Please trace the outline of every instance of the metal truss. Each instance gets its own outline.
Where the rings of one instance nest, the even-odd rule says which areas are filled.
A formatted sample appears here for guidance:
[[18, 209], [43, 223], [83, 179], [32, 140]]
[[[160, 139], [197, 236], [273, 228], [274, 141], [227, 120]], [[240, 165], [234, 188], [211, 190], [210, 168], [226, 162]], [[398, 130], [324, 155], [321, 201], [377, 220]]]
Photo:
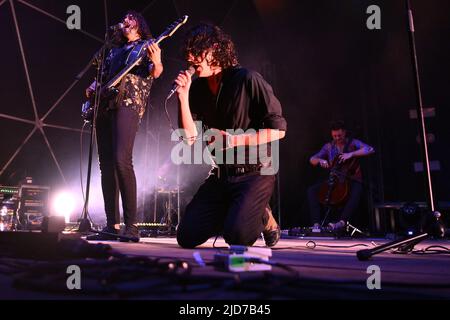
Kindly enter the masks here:
[[[40, 132], [62, 179], [65, 184], [67, 183], [66, 179], [62, 170], [59, 162], [47, 137], [45, 130], [46, 127], [60, 129], [58, 130], [75, 131], [80, 132], [80, 129], [73, 128], [56, 124], [45, 123], [45, 120], [50, 114], [60, 103], [80, 79], [77, 79], [71, 84], [42, 117], [39, 117], [37, 109], [33, 87], [30, 77], [26, 53], [24, 49], [21, 33], [16, 12], [15, 4], [20, 3], [50, 18], [62, 23], [66, 28], [66, 22], [50, 13], [23, 0], [4, 0], [0, 2], [0, 6], [4, 5], [7, 1], [9, 3], [14, 24], [21, 55], [25, 76], [27, 81], [27, 85], [31, 100], [34, 116], [34, 120], [26, 119], [2, 113], [0, 113], [0, 117], [14, 121], [22, 122], [34, 125], [34, 126], [26, 137], [3, 166], [0, 171], [0, 177], [17, 156], [30, 139], [36, 132]], [[78, 31], [102, 43], [103, 43], [103, 40], [90, 33], [80, 29]]]
[[[54, 103], [42, 117], [39, 117], [35, 97], [33, 85], [30, 78], [29, 69], [26, 52], [24, 48], [20, 29], [16, 12], [16, 4], [18, 3], [27, 7], [49, 18], [59, 22], [66, 28], [66, 21], [54, 15], [49, 12], [30, 3], [24, 0], [0, 0], [0, 6], [9, 4], [19, 46], [25, 76], [33, 110], [34, 120], [19, 117], [4, 113], [0, 113], [0, 117], [9, 120], [33, 125], [33, 127], [25, 138], [3, 165], [0, 170], [0, 178], [4, 173], [21, 151], [35, 133], [39, 132], [41, 135], [58, 170], [60, 176], [64, 183], [68, 184], [60, 164], [54, 152], [51, 144], [47, 137], [45, 128], [52, 128], [60, 130], [81, 132], [80, 129], [65, 126], [46, 122], [47, 117], [59, 106], [61, 102], [80, 80], [80, 77], [77, 77]], [[104, 40], [84, 30], [75, 30], [103, 44]], [[237, 0], [234, 0], [228, 11], [224, 15], [222, 23], [229, 17], [230, 13], [238, 2]], [[153, 6], [159, 0], [151, 0], [141, 11], [143, 14]], [[104, 11], [105, 25], [108, 25], [108, 21], [107, 0], [104, 0]], [[175, 0], [172, 1], [176, 13], [180, 16], [179, 10]], [[147, 130], [146, 135], [151, 135], [153, 139], [159, 139], [159, 135], [156, 136]], [[166, 59], [179, 62], [179, 59], [166, 57]], [[83, 70], [87, 70], [91, 64], [90, 60]]]

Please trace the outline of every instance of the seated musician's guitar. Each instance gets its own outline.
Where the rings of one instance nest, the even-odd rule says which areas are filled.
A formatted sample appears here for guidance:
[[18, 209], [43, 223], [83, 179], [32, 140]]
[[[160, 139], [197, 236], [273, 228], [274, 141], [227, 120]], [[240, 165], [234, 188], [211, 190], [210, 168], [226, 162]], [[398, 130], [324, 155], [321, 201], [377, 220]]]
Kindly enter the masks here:
[[[135, 56], [132, 56], [129, 63], [121, 71], [105, 84], [103, 86], [100, 95], [100, 101], [103, 103], [115, 97], [118, 91], [117, 86], [121, 81], [133, 68], [141, 63], [146, 54], [146, 49], [150, 43], [155, 42], [153, 43], [159, 44], [163, 40], [171, 36], [183, 25], [187, 22], [189, 16], [185, 15], [173, 23], [158, 37], [154, 40], [152, 39], [145, 41], [134, 49], [132, 53]], [[92, 95], [89, 100], [88, 100], [82, 104], [81, 113], [83, 119], [87, 122], [92, 122], [94, 111], [94, 105], [95, 95]]]

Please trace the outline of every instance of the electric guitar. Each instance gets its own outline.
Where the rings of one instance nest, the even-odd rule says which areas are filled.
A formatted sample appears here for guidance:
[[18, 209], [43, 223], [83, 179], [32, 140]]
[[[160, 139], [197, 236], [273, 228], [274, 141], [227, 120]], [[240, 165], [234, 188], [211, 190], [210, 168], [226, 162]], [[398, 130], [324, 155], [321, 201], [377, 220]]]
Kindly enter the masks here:
[[[133, 68], [141, 63], [146, 54], [146, 49], [150, 43], [154, 43], [158, 44], [163, 40], [170, 37], [183, 25], [187, 22], [189, 16], [185, 15], [167, 27], [165, 31], [159, 36], [155, 40], [151, 39], [145, 41], [134, 49], [130, 55], [130, 62], [110, 80], [105, 84], [102, 87], [100, 95], [100, 100], [103, 102], [110, 99], [115, 96], [118, 92], [117, 86], [121, 81]], [[93, 120], [95, 95], [92, 95], [89, 100], [88, 100], [82, 104], [81, 113], [82, 117], [86, 122], [90, 122]]]

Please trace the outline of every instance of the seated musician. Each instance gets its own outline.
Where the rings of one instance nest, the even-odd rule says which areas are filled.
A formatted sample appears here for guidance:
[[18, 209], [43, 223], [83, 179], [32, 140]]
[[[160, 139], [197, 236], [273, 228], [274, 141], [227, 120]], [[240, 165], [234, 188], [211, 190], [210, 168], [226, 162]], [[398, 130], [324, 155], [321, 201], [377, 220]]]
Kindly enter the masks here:
[[[342, 230], [358, 208], [362, 191], [362, 173], [358, 158], [366, 156], [374, 153], [374, 148], [356, 139], [348, 137], [345, 125], [342, 121], [337, 121], [332, 123], [331, 128], [332, 141], [324, 145], [321, 150], [310, 158], [310, 163], [314, 166], [320, 165], [323, 169], [331, 169], [338, 166], [340, 170], [337, 170], [340, 183], [347, 181], [348, 193], [339, 218], [336, 222], [331, 222], [326, 226], [328, 230], [337, 232]], [[318, 228], [322, 227], [321, 210], [321, 201], [324, 205], [319, 196], [324, 187], [328, 188], [327, 182], [322, 182], [311, 186], [308, 190], [308, 197], [310, 209], [310, 216], [313, 224], [313, 228]]]

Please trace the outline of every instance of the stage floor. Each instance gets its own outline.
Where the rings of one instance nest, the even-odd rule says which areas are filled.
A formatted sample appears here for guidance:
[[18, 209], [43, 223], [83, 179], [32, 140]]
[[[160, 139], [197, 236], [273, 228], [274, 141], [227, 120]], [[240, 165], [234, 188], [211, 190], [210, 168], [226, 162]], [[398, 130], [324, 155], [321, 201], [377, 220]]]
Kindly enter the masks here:
[[[355, 255], [358, 250], [371, 248], [389, 241], [382, 239], [349, 239], [345, 240], [329, 238], [293, 238], [291, 239], [281, 239], [277, 245], [273, 247], [271, 261], [287, 266], [296, 271], [301, 279], [307, 280], [307, 291], [314, 287], [316, 280], [319, 287], [323, 289], [324, 283], [334, 284], [330, 294], [324, 294], [325, 298], [334, 297], [332, 291], [336, 294], [335, 298], [345, 298], [347, 289], [349, 298], [360, 298], [355, 293], [361, 290], [364, 294], [361, 298], [377, 297], [412, 298], [434, 298], [438, 297], [450, 298], [450, 255], [395, 254], [390, 252], [386, 252], [376, 255], [370, 261], [359, 261]], [[183, 249], [178, 246], [175, 238], [143, 238], [140, 243], [135, 244], [111, 242], [109, 244], [118, 251], [130, 255], [140, 255], [170, 259], [178, 259], [186, 261], [194, 266], [192, 274], [202, 276], [230, 276], [229, 272], [218, 271], [212, 266], [200, 267], [194, 258], [194, 253], [198, 253], [205, 262], [213, 262], [215, 254], [226, 252], [229, 247], [222, 238], [218, 238], [214, 245], [214, 238], [196, 249]], [[369, 290], [366, 285], [369, 276], [368, 267], [374, 265], [380, 267], [381, 290]], [[439, 241], [431, 240], [422, 242], [415, 246], [415, 250], [421, 250], [431, 246], [442, 246], [450, 248], [450, 241]], [[293, 273], [278, 267], [273, 267], [270, 273], [285, 277], [293, 277]], [[255, 277], [259, 276], [263, 279], [260, 272], [247, 272], [245, 276]], [[263, 240], [258, 240], [254, 246], [265, 248]], [[321, 293], [314, 292], [311, 297], [321, 297]], [[218, 298], [222, 298], [222, 293], [217, 293]], [[215, 298], [209, 294], [206, 298]], [[227, 294], [224, 298], [231, 298]], [[307, 294], [303, 297], [308, 298]]]
[[[84, 294], [80, 292], [74, 299], [118, 298], [133, 299], [184, 300], [220, 300], [225, 299], [236, 300], [259, 299], [295, 300], [302, 299], [450, 299], [450, 254], [396, 254], [385, 252], [377, 255], [368, 261], [359, 261], [355, 255], [358, 250], [371, 248], [389, 241], [380, 239], [336, 239], [326, 238], [282, 239], [272, 250], [270, 261], [279, 264], [270, 271], [256, 272], [234, 273], [218, 270], [213, 266], [207, 264], [213, 262], [215, 254], [227, 252], [228, 246], [220, 237], [213, 246], [214, 239], [195, 249], [183, 249], [178, 246], [175, 238], [164, 237], [142, 238], [140, 243], [105, 242], [118, 252], [135, 257], [159, 258], [159, 261], [186, 261], [191, 267], [190, 277], [197, 280], [199, 285], [185, 287], [169, 291], [140, 288], [135, 293], [120, 295]], [[64, 299], [70, 296], [16, 288], [0, 273], [1, 284], [10, 286], [10, 290], [4, 291], [1, 298], [26, 299]], [[369, 290], [367, 286], [369, 266], [377, 266], [380, 270], [380, 289]], [[415, 250], [420, 250], [432, 246], [442, 246], [450, 249], [450, 240], [428, 240], [416, 245]], [[201, 257], [207, 265], [202, 267], [195, 258], [194, 254]], [[258, 240], [254, 247], [264, 247], [264, 241]], [[166, 282], [158, 288], [168, 288]]]

